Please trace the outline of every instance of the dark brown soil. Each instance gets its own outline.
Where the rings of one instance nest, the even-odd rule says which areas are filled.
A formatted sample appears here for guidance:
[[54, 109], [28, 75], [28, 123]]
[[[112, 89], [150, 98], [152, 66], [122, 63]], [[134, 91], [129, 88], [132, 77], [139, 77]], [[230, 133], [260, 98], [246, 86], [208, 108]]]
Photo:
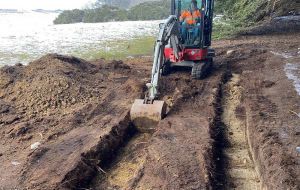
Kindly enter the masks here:
[[[10, 189], [10, 188], [51, 189], [56, 187], [66, 180], [66, 175], [79, 165], [83, 154], [92, 150], [100, 143], [104, 137], [112, 133], [114, 127], [120, 133], [130, 126], [118, 124], [125, 119], [133, 99], [141, 95], [142, 83], [138, 75], [133, 75], [129, 66], [119, 62], [106, 63], [102, 61], [92, 63], [72, 57], [57, 55], [48, 55], [26, 66], [3, 67], [0, 72], [0, 81], [1, 113], [0, 124], [1, 144], [0, 151], [2, 155], [0, 159], [1, 165], [1, 173], [1, 188]], [[36, 149], [31, 149], [31, 145], [37, 142], [42, 144]]]
[[146, 152], [147, 156], [143, 169], [141, 177], [136, 182], [133, 187], [137, 189], [212, 189], [214, 186], [213, 182], [215, 177], [216, 171], [215, 163], [213, 158], [215, 149], [213, 136], [214, 130], [213, 123], [216, 116], [215, 109], [216, 102], [218, 97], [219, 87], [222, 82], [222, 77], [224, 76], [224, 72], [215, 71], [214, 75], [208, 79], [201, 81], [191, 81], [189, 75], [177, 73], [172, 75], [164, 80], [164, 85], [167, 89], [163, 92], [174, 91], [173, 94], [166, 94], [165, 99], [170, 99], [174, 101], [173, 106], [167, 118], [158, 124], [157, 130], [152, 137]]
[[[284, 70], [287, 63], [291, 63], [299, 65], [300, 61], [299, 52], [300, 37], [298, 32], [297, 36], [293, 34], [287, 35], [246, 37], [239, 40], [233, 40], [220, 42], [216, 42], [217, 51], [224, 61], [229, 63], [232, 73], [238, 74], [240, 78], [239, 86], [243, 89], [242, 92], [241, 103], [236, 111], [236, 115], [246, 122], [246, 135], [249, 145], [249, 150], [252, 156], [262, 184], [262, 188], [269, 189], [300, 189], [300, 171], [299, 154], [296, 150], [300, 143], [299, 132], [300, 121], [298, 113], [300, 112], [300, 98], [296, 91], [292, 80], [288, 79]], [[286, 56], [291, 54], [291, 57]]]
[[[300, 167], [299, 154], [295, 149], [300, 146], [299, 127], [300, 99], [291, 80], [286, 77], [284, 66], [291, 61], [279, 55], [290, 53], [295, 57], [292, 61], [297, 64], [300, 39], [299, 33], [290, 35], [254, 36], [239, 37], [238, 39], [218, 41], [214, 43], [217, 53], [214, 70], [209, 77], [201, 81], [192, 80], [188, 71], [176, 71], [161, 80], [160, 98], [166, 101], [170, 108], [168, 116], [159, 123], [153, 134], [142, 134], [135, 131], [129, 119], [128, 111], [134, 99], [142, 97], [144, 85], [149, 79], [151, 67], [151, 59], [145, 58], [130, 59], [123, 62], [117, 61], [109, 62], [102, 60], [90, 62], [75, 58], [53, 54], [45, 56], [27, 66], [20, 65], [0, 68], [0, 172], [0, 185], [0, 189], [186, 189], [242, 189], [239, 183], [224, 170], [234, 168], [228, 158], [228, 147], [234, 146], [226, 141], [236, 142], [236, 134], [228, 124], [241, 122], [245, 127], [241, 129], [243, 151], [249, 151], [246, 164], [256, 172], [261, 186], [266, 189], [299, 189]], [[233, 79], [225, 84], [231, 71], [240, 80]], [[35, 149], [31, 149], [31, 145], [37, 142], [41, 144]], [[245, 183], [252, 180], [244, 179]]]

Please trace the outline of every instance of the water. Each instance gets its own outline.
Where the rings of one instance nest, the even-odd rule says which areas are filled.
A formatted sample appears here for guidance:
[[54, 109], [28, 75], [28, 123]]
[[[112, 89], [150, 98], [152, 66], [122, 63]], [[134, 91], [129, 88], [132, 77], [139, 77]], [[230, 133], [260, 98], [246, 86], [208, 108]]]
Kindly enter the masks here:
[[288, 79], [292, 80], [295, 88], [299, 96], [300, 96], [300, 63], [298, 64], [287, 63], [285, 66], [285, 71], [288, 78]]
[[[289, 52], [276, 52], [270, 51], [275, 55], [280, 56], [284, 58], [286, 63], [284, 68], [287, 78], [293, 82], [294, 87], [300, 97], [300, 48], [297, 50]], [[300, 118], [300, 114], [299, 112], [299, 116]]]
[[0, 13], [0, 24], [1, 28], [0, 33], [0, 67], [4, 65], [9, 65], [17, 63], [27, 63], [47, 53], [57, 53], [78, 56], [80, 57], [85, 54], [92, 51], [109, 51], [109, 42], [113, 42], [138, 38], [145, 36], [153, 36], [157, 34], [159, 21], [136, 21], [120, 22], [98, 23], [82, 23], [63, 25], [53, 25], [53, 20], [59, 15], [55, 13], [45, 13], [30, 12], [26, 13]]

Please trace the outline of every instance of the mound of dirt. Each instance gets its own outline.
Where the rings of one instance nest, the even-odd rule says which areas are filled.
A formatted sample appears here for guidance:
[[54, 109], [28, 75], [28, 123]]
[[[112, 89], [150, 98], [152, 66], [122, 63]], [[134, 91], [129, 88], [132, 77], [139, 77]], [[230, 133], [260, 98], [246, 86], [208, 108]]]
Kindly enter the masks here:
[[[99, 140], [93, 136], [109, 134], [114, 125], [126, 115], [133, 99], [140, 96], [142, 89], [142, 83], [136, 80], [135, 75], [128, 76], [131, 72], [130, 67], [120, 61], [107, 62], [100, 60], [89, 62], [78, 58], [53, 54], [49, 54], [25, 66], [20, 64], [13, 66], [7, 66], [0, 69], [0, 132], [2, 136], [0, 140], [0, 153], [1, 171], [7, 171], [0, 174], [0, 189], [28, 188], [52, 189], [72, 168], [80, 160], [81, 154], [97, 144]], [[76, 146], [78, 151], [67, 161], [68, 154], [73, 151]], [[70, 136], [73, 143], [64, 144]], [[48, 175], [40, 175], [46, 172]], [[90, 141], [84, 143], [85, 139]], [[126, 130], [127, 125], [122, 130]], [[59, 148], [56, 146], [64, 146]]]
[[[105, 91], [106, 87], [100, 84], [105, 80], [109, 80], [109, 74], [103, 70], [101, 72], [97, 72], [101, 69], [101, 65], [92, 64], [83, 60], [73, 57], [68, 57], [55, 54], [49, 54], [33, 62], [26, 67], [22, 66], [4, 67], [0, 72], [1, 81], [0, 82], [0, 98], [13, 103], [14, 108], [23, 113], [23, 117], [27, 116], [32, 117], [36, 115], [50, 115], [54, 114], [69, 113], [74, 105], [82, 104], [82, 105], [97, 101]], [[114, 68], [130, 69], [127, 65], [114, 61], [111, 67]]]

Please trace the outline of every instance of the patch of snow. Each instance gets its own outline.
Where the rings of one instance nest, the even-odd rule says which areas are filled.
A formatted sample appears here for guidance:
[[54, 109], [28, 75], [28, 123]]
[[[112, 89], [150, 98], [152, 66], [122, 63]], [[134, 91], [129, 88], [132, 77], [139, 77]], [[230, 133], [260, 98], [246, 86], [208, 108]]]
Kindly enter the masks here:
[[38, 148], [41, 144], [40, 142], [35, 142], [37, 143], [32, 144], [30, 148], [32, 149], [30, 150], [34, 150]]
[[109, 47], [118, 41], [135, 39], [146, 36], [155, 36], [158, 31], [158, 24], [162, 21], [132, 21], [118, 22], [96, 23], [82, 23], [72, 24], [54, 25], [53, 21], [57, 16], [59, 14], [53, 13], [46, 14], [35, 12], [29, 12], [31, 13], [17, 14], [0, 14], [0, 26], [5, 29], [0, 31], [0, 66], [14, 64], [20, 62], [25, 64], [47, 53], [59, 53], [69, 55], [80, 56], [85, 53], [101, 51], [110, 51]]
[[21, 164], [21, 163], [16, 161], [12, 161], [11, 163], [12, 165], [17, 166]]
[[224, 15], [219, 14], [221, 15], [216, 15], [213, 19], [213, 21], [217, 22], [221, 20], [224, 16]]
[[291, 16], [286, 16], [276, 17], [272, 19], [275, 21], [282, 21], [280, 20], [287, 21], [299, 21], [300, 23], [300, 15], [289, 15]]
[[293, 58], [294, 56], [288, 53], [282, 53], [271, 51], [271, 53], [275, 55], [280, 56], [287, 59]]
[[234, 50], [229, 50], [225, 53], [228, 55], [232, 55], [230, 54], [234, 53]]

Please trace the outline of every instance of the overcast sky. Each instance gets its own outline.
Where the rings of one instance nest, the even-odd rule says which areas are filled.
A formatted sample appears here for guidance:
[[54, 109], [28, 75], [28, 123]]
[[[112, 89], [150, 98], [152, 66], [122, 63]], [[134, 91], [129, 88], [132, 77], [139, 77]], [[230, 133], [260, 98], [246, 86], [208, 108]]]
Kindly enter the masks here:
[[0, 9], [40, 9], [38, 8], [51, 10], [58, 9], [67, 9], [82, 8], [87, 4], [94, 1], [95, 0], [0, 0]]

